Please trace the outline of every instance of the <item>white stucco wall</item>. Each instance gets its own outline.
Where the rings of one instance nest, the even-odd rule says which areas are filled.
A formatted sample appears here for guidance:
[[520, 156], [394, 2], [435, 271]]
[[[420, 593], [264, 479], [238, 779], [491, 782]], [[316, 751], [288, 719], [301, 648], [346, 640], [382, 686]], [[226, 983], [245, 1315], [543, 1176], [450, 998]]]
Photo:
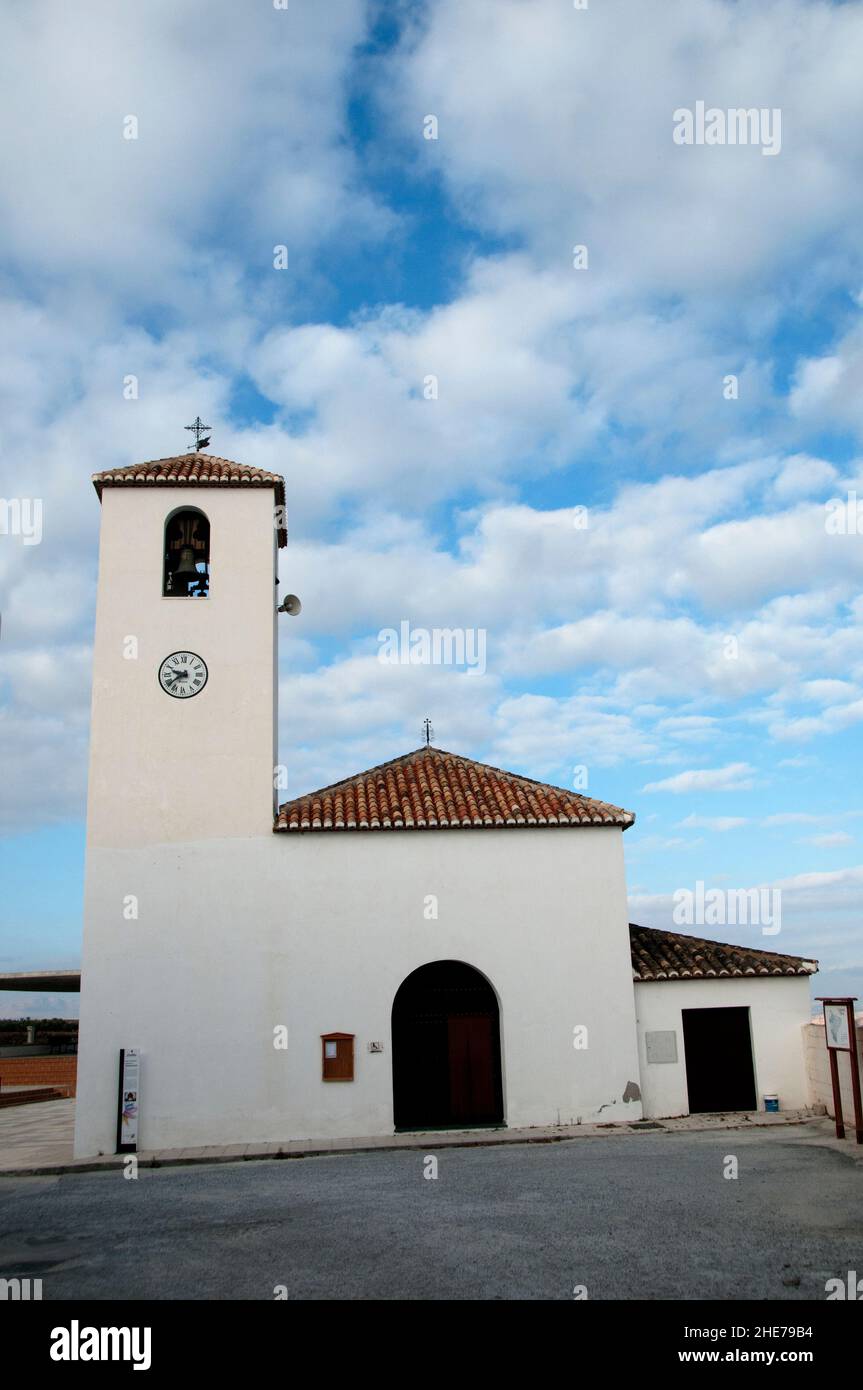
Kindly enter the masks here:
[[[137, 1045], [143, 1053], [141, 1147], [161, 1147], [391, 1133], [393, 1126], [390, 1018], [394, 994], [409, 972], [433, 960], [458, 959], [482, 971], [497, 991], [500, 1006], [505, 1120], [516, 1126], [641, 1117], [641, 1103], [621, 1101], [628, 1083], [639, 1081], [621, 830], [600, 827], [287, 834], [179, 845], [90, 848], [82, 988], [76, 1154], [114, 1150], [118, 1051]], [[320, 1080], [320, 1033], [356, 1033], [356, 1081], [334, 1086]], [[138, 921], [123, 920], [123, 898], [133, 892], [140, 900]], [[290, 1031], [288, 1052], [273, 1049], [273, 1029], [282, 1024]], [[431, 893], [438, 897], [439, 920], [425, 920], [424, 901]], [[573, 1048], [573, 1028], [588, 1026], [588, 1049]], [[384, 1042], [383, 1054], [368, 1054], [372, 1040]]]
[[[635, 992], [644, 1114], [649, 1117], [673, 1116], [688, 1113], [682, 1009], [733, 1007], [749, 1007], [757, 1103], [763, 1109], [763, 1094], [778, 1093], [780, 1109], [802, 1108], [809, 1104], [802, 1029], [811, 1015], [809, 977], [753, 977], [724, 979], [636, 982]], [[645, 1033], [666, 1030], [677, 1032], [677, 1063], [647, 1063]]]
[[[208, 838], [267, 834], [272, 825], [276, 654], [274, 489], [270, 488], [154, 485], [106, 488], [103, 492], [94, 655], [88, 799], [88, 845], [111, 847], [186, 840], [195, 834]], [[165, 520], [170, 513], [189, 505], [204, 511], [211, 525], [211, 581], [209, 598], [198, 599], [162, 598], [162, 564]], [[158, 686], [158, 668], [167, 655], [186, 648], [203, 657], [209, 669], [208, 683], [195, 698], [173, 699]], [[137, 640], [137, 658], [125, 657], [129, 637]]]

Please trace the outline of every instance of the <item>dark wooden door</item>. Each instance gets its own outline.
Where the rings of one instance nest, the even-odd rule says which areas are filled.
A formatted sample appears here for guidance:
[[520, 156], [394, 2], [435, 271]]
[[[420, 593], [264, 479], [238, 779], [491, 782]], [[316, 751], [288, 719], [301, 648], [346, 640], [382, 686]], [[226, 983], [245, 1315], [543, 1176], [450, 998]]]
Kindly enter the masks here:
[[487, 1015], [449, 1017], [448, 1030], [450, 1093], [450, 1108], [453, 1121], [491, 1122], [498, 1117], [495, 1077], [493, 1019]]
[[503, 1122], [503, 1107], [499, 1012], [496, 996], [490, 984], [478, 971], [463, 962], [446, 961], [433, 962], [414, 971], [401, 985], [394, 999], [392, 1019], [394, 1122], [398, 1130], [469, 1127]]

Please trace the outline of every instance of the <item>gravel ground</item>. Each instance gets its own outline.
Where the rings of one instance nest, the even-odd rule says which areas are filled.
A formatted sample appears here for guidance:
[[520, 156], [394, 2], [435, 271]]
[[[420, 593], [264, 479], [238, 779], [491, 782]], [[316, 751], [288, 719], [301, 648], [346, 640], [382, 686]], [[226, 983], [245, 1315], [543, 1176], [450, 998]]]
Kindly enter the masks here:
[[[546, 1145], [451, 1150], [438, 1154], [438, 1178], [426, 1178], [424, 1154], [398, 1151], [321, 1158], [145, 1170], [132, 1182], [118, 1172], [0, 1180], [0, 1276], [42, 1278], [44, 1299], [272, 1299], [278, 1285], [293, 1299], [572, 1299], [575, 1286], [585, 1286], [591, 1299], [824, 1299], [826, 1279], [863, 1267], [863, 1166], [795, 1128], [747, 1132], [640, 1134]], [[727, 1155], [738, 1160], [739, 1178], [724, 1178]]]

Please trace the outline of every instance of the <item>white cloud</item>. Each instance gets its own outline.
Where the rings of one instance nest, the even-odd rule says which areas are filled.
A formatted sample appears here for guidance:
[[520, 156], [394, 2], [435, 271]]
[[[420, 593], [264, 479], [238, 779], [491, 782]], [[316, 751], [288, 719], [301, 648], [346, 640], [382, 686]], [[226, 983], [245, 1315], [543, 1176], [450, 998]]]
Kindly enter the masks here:
[[855, 906], [859, 909], [861, 887], [863, 887], [863, 866], [852, 866], [838, 870], [802, 872], [777, 881], [776, 885], [786, 893], [796, 895], [795, 901], [799, 910], [815, 910], [834, 911], [843, 906]]
[[[0, 154], [0, 195], [7, 252], [43, 284], [63, 284], [71, 273], [94, 277], [100, 295], [120, 287], [128, 302], [170, 305], [179, 294], [204, 304], [209, 290], [233, 259], [224, 247], [229, 237], [249, 266], [271, 266], [274, 243], [289, 243], [300, 262], [340, 229], [355, 238], [388, 233], [393, 217], [357, 188], [358, 167], [347, 143], [343, 89], [355, 46], [365, 35], [365, 6], [361, 0], [341, 0], [337, 6], [297, 4], [282, 12], [272, 6], [238, 7], [227, 0], [196, 0], [179, 7], [165, 0], [123, 8], [104, 0], [73, 9], [58, 0], [30, 9], [6, 4], [2, 85], [7, 130], [15, 130]], [[123, 138], [128, 115], [138, 121], [137, 139]], [[33, 79], [39, 73], [41, 97], [34, 100]]]
[[682, 848], [690, 848], [701, 843], [701, 841], [693, 841], [678, 837], [666, 837], [650, 835], [639, 839], [630, 837], [627, 846], [627, 858], [634, 857], [644, 853], [651, 854], [678, 850]]
[[831, 429], [850, 427], [859, 432], [863, 422], [863, 411], [860, 401], [863, 384], [863, 316], [858, 315], [849, 331], [833, 345], [830, 353], [820, 357], [804, 358], [798, 363], [789, 399], [790, 408], [794, 416], [809, 425], [826, 425]]
[[830, 404], [845, 374], [845, 368], [840, 356], [832, 355], [818, 359], [805, 359], [798, 364], [796, 376], [790, 395], [790, 407], [796, 415], [810, 415], [817, 413]]
[[815, 814], [804, 812], [782, 812], [767, 816], [762, 823], [767, 827], [791, 824], [818, 823], [823, 817]]
[[835, 680], [817, 679], [802, 682], [799, 691], [800, 698], [829, 706], [845, 703], [857, 699], [861, 693], [859, 687], [854, 683], [842, 680]]
[[821, 715], [815, 716], [778, 720], [771, 725], [770, 732], [773, 737], [782, 741], [807, 741], [817, 736], [839, 732], [863, 721], [863, 699], [846, 704], [833, 706], [825, 710]]
[[748, 818], [736, 817], [708, 817], [692, 814], [678, 823], [679, 828], [701, 828], [719, 832], [724, 832], [738, 828], [749, 823]]
[[[498, 234], [522, 236], [547, 263], [567, 257], [573, 241], [590, 245], [592, 273], [656, 290], [734, 290], [748, 283], [755, 293], [739, 325], [764, 313], [764, 286], [791, 292], [789, 269], [809, 242], [808, 277], [818, 285], [842, 272], [842, 249], [851, 250], [862, 201], [856, 169], [860, 157], [863, 104], [857, 70], [863, 20], [857, 7], [783, 0], [769, 7], [747, 2], [728, 7], [713, 0], [671, 0], [645, 18], [642, 0], [622, 0], [582, 12], [553, 0], [524, 5], [517, 0], [444, 0], [424, 13], [389, 68], [389, 103], [413, 163], [436, 168], [463, 215]], [[782, 155], [766, 160], [756, 148], [680, 148], [672, 143], [673, 111], [701, 96], [720, 106], [780, 107], [785, 115]], [[434, 144], [418, 138], [426, 111], [439, 116], [440, 138]], [[833, 261], [822, 247], [827, 227], [833, 238]]]
[[820, 493], [831, 487], [839, 475], [838, 469], [827, 461], [801, 454], [790, 457], [782, 466], [772, 485], [772, 489], [778, 500], [786, 502]]
[[642, 789], [645, 793], [665, 791], [677, 794], [684, 794], [696, 791], [717, 791], [724, 792], [750, 789], [754, 785], [753, 776], [754, 769], [744, 762], [730, 763], [722, 768], [688, 770], [657, 782], [649, 783]]
[[656, 740], [626, 713], [605, 709], [602, 700], [582, 696], [560, 699], [537, 695], [523, 695], [501, 701], [497, 709], [495, 746], [503, 766], [512, 766], [527, 771], [534, 767], [538, 776], [550, 776], [558, 766], [587, 767], [590, 780], [587, 787], [579, 786], [590, 795], [605, 799], [600, 781], [593, 775], [593, 769], [611, 766], [630, 759], [650, 757], [658, 750]]

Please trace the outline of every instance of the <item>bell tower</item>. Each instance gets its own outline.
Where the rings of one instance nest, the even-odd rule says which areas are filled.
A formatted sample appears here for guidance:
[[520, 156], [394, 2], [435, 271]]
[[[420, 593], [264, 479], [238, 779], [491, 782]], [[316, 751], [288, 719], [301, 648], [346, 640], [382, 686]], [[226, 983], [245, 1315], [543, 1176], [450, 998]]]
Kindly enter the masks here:
[[102, 506], [93, 678], [87, 847], [91, 850], [257, 836], [272, 831], [277, 707], [276, 549], [286, 543], [284, 478], [197, 451], [94, 475], [93, 482]]

